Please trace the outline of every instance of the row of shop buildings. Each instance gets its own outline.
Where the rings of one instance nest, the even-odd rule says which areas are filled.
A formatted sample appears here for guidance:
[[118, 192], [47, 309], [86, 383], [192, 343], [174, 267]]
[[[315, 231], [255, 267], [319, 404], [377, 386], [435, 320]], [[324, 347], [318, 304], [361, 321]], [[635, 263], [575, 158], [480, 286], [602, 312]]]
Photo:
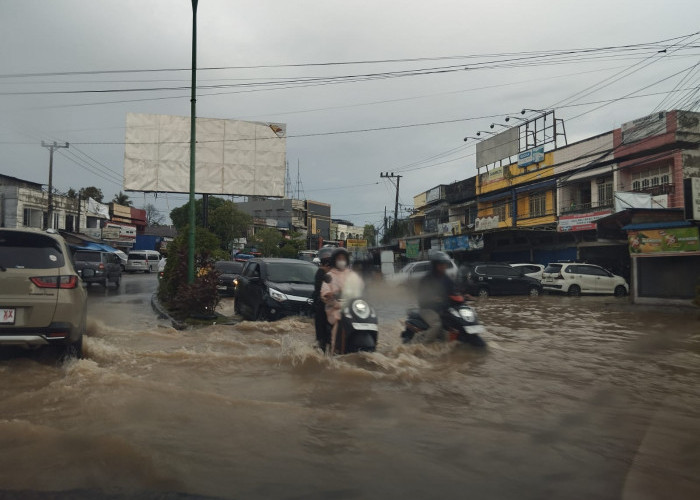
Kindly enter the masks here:
[[[576, 260], [597, 263], [626, 278], [633, 284], [633, 297], [640, 302], [652, 295], [681, 302], [694, 296], [700, 273], [700, 248], [698, 244], [698, 223], [700, 216], [700, 113], [676, 110], [655, 114], [624, 124], [620, 128], [570, 144], [560, 145], [553, 141], [537, 140], [525, 132], [525, 141], [516, 145], [515, 155], [497, 159], [486, 154], [487, 163], [477, 161], [477, 175], [448, 185], [438, 185], [414, 197], [414, 212], [411, 216], [413, 235], [398, 242], [409, 258], [423, 258], [434, 248], [451, 251], [459, 260], [483, 260], [546, 263], [561, 260]], [[662, 281], [650, 275], [664, 276], [673, 273], [674, 286], [660, 287]], [[675, 241], [675, 245], [638, 244], [640, 239]], [[557, 136], [553, 126], [548, 137]]]

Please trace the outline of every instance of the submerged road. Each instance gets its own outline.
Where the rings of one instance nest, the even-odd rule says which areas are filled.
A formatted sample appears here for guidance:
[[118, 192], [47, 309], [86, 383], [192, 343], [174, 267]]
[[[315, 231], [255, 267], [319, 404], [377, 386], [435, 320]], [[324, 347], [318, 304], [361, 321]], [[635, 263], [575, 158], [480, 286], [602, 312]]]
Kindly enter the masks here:
[[151, 497], [166, 491], [184, 497], [242, 498], [386, 498], [603, 499], [700, 498], [700, 319], [697, 312], [640, 309], [609, 297], [495, 297], [476, 303], [487, 332], [488, 349], [482, 353], [454, 345], [404, 346], [398, 341], [403, 313], [412, 300], [405, 292], [380, 285], [369, 289], [380, 316], [380, 351], [331, 359], [312, 349], [313, 327], [308, 320], [293, 318], [274, 323], [248, 323], [180, 332], [155, 317], [148, 303], [158, 281], [154, 275], [125, 275], [120, 289], [89, 288], [89, 328], [84, 359], [59, 364], [39, 352], [5, 351], [0, 358], [0, 493], [36, 498]]

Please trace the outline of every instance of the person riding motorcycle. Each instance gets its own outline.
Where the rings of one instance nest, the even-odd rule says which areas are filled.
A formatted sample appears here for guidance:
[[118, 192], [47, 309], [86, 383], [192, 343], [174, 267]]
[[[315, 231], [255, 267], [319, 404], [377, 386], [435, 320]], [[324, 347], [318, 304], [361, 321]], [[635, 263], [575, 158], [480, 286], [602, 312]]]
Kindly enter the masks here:
[[362, 295], [363, 284], [361, 278], [353, 271], [349, 268], [350, 260], [349, 252], [344, 248], [340, 247], [333, 250], [330, 259], [330, 263], [331, 267], [321, 288], [321, 298], [325, 304], [325, 309], [328, 323], [332, 326], [330, 348], [333, 353], [335, 349], [335, 339], [337, 334], [338, 322], [341, 316], [342, 304], [341, 299], [345, 299], [351, 296], [358, 296]]
[[446, 273], [451, 261], [445, 252], [436, 252], [430, 255], [431, 271], [420, 280], [418, 287], [418, 300], [420, 316], [428, 325], [428, 329], [422, 332], [413, 339], [413, 343], [427, 343], [437, 341], [443, 329], [441, 314], [448, 308], [451, 295], [458, 295], [456, 284]]
[[330, 342], [330, 328], [327, 319], [325, 308], [325, 304], [321, 299], [321, 290], [326, 274], [331, 270], [331, 256], [334, 249], [330, 247], [324, 247], [319, 250], [317, 258], [319, 259], [319, 268], [316, 273], [315, 277], [314, 290], [312, 297], [314, 308], [314, 319], [317, 345], [324, 352], [326, 347]]

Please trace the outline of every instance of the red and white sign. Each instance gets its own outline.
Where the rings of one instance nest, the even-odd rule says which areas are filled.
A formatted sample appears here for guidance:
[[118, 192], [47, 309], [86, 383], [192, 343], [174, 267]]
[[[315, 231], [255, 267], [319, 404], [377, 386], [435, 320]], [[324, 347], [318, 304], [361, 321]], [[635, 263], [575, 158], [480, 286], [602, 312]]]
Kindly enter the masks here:
[[[121, 224], [116, 224], [113, 222], [106, 222], [103, 228], [103, 235], [106, 229], [109, 236], [119, 235], [117, 239], [122, 240], [133, 241], [136, 237], [136, 227], [131, 225]], [[113, 238], [104, 238], [107, 239], [115, 239]]]
[[597, 229], [595, 221], [612, 213], [612, 210], [606, 210], [591, 212], [577, 214], [565, 215], [560, 216], [558, 224], [558, 231], [563, 232], [593, 230]]
[[3, 324], [14, 324], [15, 322], [15, 309], [0, 309], [0, 323]]

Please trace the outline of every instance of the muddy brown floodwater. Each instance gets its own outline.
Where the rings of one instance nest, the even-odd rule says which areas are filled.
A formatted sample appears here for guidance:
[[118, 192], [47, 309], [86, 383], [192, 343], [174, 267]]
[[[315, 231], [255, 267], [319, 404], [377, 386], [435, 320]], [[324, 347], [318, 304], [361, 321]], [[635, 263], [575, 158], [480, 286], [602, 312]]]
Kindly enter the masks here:
[[399, 341], [403, 312], [411, 299], [398, 290], [375, 286], [370, 295], [380, 313], [380, 345], [377, 353], [328, 358], [312, 349], [313, 327], [309, 321], [296, 318], [273, 323], [241, 323], [235, 326], [213, 326], [194, 331], [177, 331], [153, 316], [148, 304], [152, 285], [149, 277], [127, 276], [120, 293], [91, 292], [86, 359], [58, 364], [38, 353], [4, 352], [0, 363], [0, 488], [5, 496], [61, 498], [130, 497], [148, 498], [167, 491], [175, 497], [385, 499], [390, 498], [599, 499], [700, 498], [700, 323], [697, 312], [657, 311], [627, 306], [625, 300], [595, 297], [491, 298], [477, 303], [489, 346], [483, 353], [457, 345], [403, 346]]

